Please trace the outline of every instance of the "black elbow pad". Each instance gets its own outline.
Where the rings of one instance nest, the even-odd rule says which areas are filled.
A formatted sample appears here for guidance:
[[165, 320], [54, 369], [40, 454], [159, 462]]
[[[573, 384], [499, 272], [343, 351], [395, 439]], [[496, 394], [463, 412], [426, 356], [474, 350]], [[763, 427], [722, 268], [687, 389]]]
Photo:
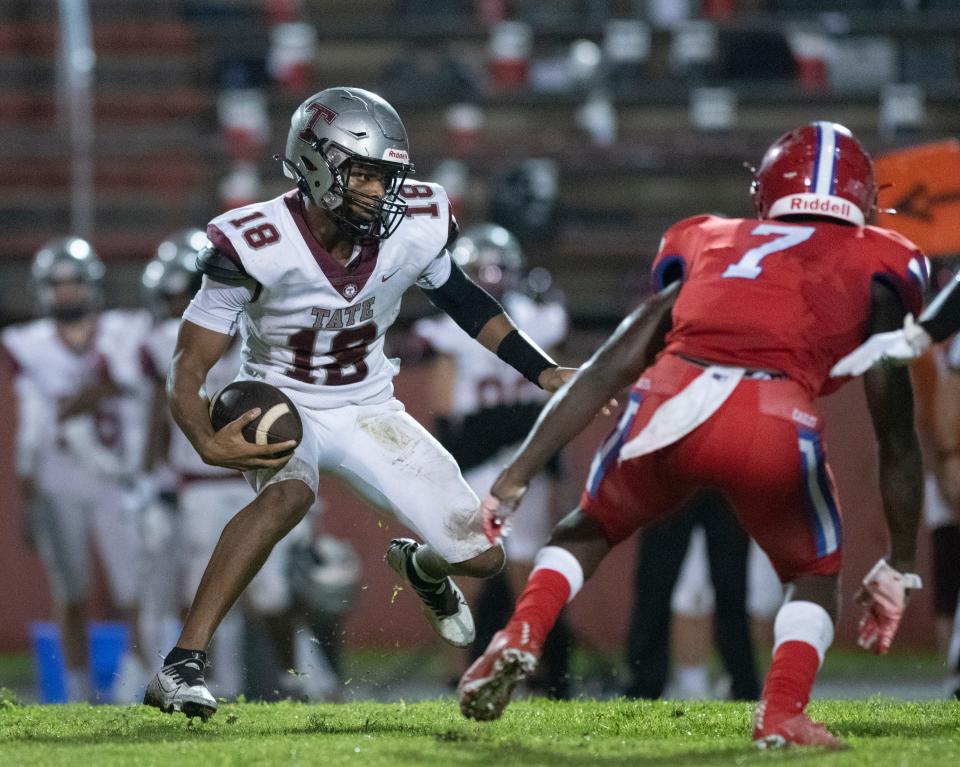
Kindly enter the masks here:
[[433, 289], [424, 289], [424, 293], [435, 306], [446, 313], [470, 336], [475, 338], [483, 327], [490, 319], [503, 312], [502, 306], [486, 291], [467, 277], [459, 265], [451, 259], [451, 274], [447, 281], [440, 287]]

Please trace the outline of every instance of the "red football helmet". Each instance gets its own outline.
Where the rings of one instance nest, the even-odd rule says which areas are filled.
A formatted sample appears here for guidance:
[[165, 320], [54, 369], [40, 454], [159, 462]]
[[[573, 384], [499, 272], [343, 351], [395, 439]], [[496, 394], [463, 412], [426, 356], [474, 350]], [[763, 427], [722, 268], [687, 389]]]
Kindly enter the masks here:
[[793, 215], [813, 215], [834, 218], [862, 226], [870, 219], [876, 204], [877, 187], [871, 158], [848, 129], [837, 123], [818, 121], [798, 128], [782, 136], [769, 147], [755, 175], [750, 189], [757, 217], [770, 219]]

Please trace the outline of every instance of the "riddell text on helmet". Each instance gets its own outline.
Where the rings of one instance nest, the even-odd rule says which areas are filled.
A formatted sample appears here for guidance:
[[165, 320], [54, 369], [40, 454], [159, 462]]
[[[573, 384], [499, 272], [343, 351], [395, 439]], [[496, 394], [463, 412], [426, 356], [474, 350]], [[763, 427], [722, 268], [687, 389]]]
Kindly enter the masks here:
[[832, 214], [846, 218], [850, 218], [852, 211], [852, 207], [850, 203], [839, 203], [834, 200], [823, 198], [803, 198], [793, 197], [790, 201], [790, 210], [799, 212], [824, 213]]

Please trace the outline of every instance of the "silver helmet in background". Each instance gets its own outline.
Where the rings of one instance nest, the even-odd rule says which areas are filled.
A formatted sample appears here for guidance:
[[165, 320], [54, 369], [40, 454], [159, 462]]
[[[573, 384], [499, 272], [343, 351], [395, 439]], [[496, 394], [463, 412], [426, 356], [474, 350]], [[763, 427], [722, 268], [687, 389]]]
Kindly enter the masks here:
[[[407, 205], [400, 198], [400, 189], [406, 176], [413, 171], [407, 134], [399, 115], [390, 104], [376, 94], [358, 88], [336, 87], [321, 91], [303, 102], [293, 114], [282, 161], [285, 175], [296, 181], [301, 192], [327, 211], [345, 230], [356, 236], [383, 240], [390, 236], [402, 220]], [[385, 192], [382, 198], [348, 189], [350, 175], [360, 165], [383, 175]]]
[[159, 244], [153, 257], [145, 267], [140, 279], [146, 304], [158, 319], [180, 316], [200, 286], [202, 276], [197, 267], [196, 261], [199, 252], [210, 245], [205, 233], [199, 229], [187, 229], [172, 233]]
[[452, 253], [453, 258], [470, 277], [495, 297], [500, 298], [504, 293], [517, 287], [526, 265], [526, 260], [521, 246], [516, 237], [503, 227], [492, 223], [482, 223], [467, 228], [455, 242]]
[[42, 314], [63, 322], [76, 321], [98, 310], [102, 304], [105, 267], [89, 243], [82, 238], [69, 236], [57, 238], [48, 242], [38, 250], [34, 257], [31, 268], [31, 279]]

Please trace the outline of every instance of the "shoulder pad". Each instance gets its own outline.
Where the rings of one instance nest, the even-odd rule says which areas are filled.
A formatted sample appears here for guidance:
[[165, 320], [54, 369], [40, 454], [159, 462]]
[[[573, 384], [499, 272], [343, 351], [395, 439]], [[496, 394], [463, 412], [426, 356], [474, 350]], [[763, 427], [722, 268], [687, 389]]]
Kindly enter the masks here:
[[248, 275], [239, 261], [232, 258], [215, 247], [211, 246], [200, 251], [197, 257], [197, 269], [215, 281], [229, 285], [248, 285], [254, 282], [253, 278]]
[[902, 247], [911, 253], [915, 253], [920, 251], [919, 247], [913, 242], [905, 236], [894, 230], [878, 226], [868, 225], [863, 228], [866, 233], [878, 236], [880, 239], [889, 241]]

